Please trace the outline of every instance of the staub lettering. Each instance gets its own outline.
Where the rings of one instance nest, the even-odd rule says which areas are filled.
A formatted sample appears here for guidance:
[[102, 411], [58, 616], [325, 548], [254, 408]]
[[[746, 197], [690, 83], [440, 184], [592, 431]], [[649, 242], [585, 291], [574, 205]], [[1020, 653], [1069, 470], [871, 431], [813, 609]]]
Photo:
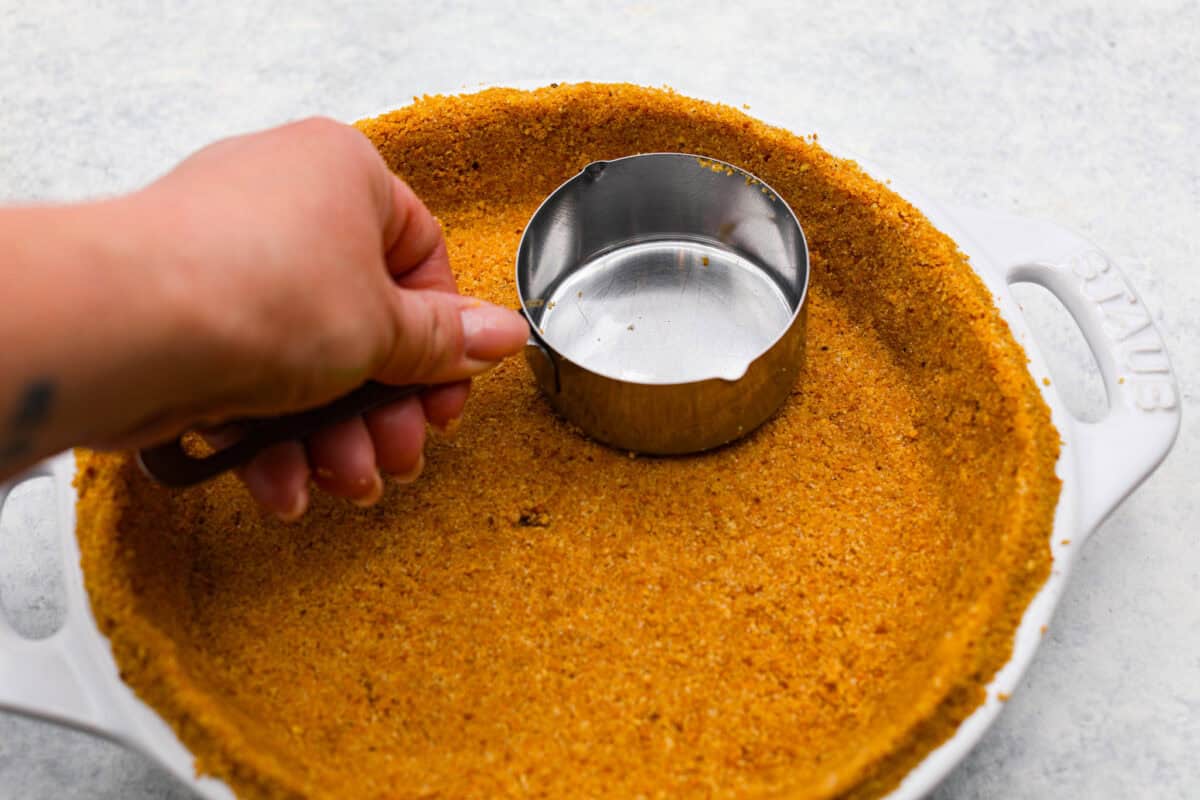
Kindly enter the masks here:
[[1147, 412], [1175, 409], [1178, 403], [1163, 343], [1152, 325], [1149, 313], [1120, 275], [1100, 252], [1090, 251], [1072, 257], [1065, 265], [1080, 279], [1082, 294], [1096, 306], [1103, 316], [1105, 333], [1116, 346], [1123, 387], [1129, 392], [1136, 407]]

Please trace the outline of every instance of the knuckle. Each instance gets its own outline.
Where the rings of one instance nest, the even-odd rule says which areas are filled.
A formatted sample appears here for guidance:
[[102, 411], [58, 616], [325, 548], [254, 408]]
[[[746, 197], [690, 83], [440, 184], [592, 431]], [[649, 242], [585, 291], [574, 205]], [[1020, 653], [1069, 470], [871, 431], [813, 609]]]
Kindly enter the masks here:
[[409, 330], [406, 336], [402, 336], [398, 344], [405, 373], [428, 378], [442, 378], [452, 371], [461, 354], [462, 346], [462, 334], [456, 311], [448, 303], [430, 302], [426, 307], [427, 313], [424, 330]]
[[311, 116], [295, 123], [295, 128], [299, 131], [309, 135], [318, 135], [327, 136], [341, 131], [345, 126], [338, 122], [328, 117], [322, 116]]

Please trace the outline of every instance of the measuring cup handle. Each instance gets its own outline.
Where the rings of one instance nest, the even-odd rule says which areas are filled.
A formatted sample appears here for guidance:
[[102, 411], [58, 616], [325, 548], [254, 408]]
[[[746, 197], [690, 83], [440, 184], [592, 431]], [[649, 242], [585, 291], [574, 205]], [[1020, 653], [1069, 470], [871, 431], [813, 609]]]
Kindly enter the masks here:
[[274, 418], [244, 420], [234, 423], [244, 428], [244, 435], [238, 442], [207, 456], [193, 456], [184, 448], [182, 437], [162, 444], [141, 450], [138, 454], [139, 464], [148, 475], [166, 486], [183, 487], [197, 484], [244, 464], [264, 448], [279, 442], [304, 439], [320, 429], [364, 413], [378, 406], [416, 394], [428, 388], [424, 385], [392, 386], [372, 381], [324, 406]]

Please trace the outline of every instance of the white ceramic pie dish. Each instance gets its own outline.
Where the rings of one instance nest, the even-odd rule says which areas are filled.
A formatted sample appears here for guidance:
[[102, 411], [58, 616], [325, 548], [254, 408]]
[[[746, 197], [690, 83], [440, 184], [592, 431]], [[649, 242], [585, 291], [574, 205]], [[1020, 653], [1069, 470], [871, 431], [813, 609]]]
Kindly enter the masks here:
[[[1064, 445], [1056, 468], [1062, 484], [1051, 542], [1054, 563], [1051, 575], [1024, 613], [1010, 659], [989, 684], [987, 700], [960, 725], [954, 735], [922, 760], [888, 797], [919, 798], [933, 788], [972, 748], [1003, 707], [999, 695], [1012, 694], [1042, 637], [1082, 544], [1115, 507], [1157, 467], [1172, 446], [1180, 423], [1179, 395], [1163, 343], [1149, 313], [1119, 269], [1089, 242], [1053, 224], [1008, 215], [935, 203], [918, 192], [889, 181], [891, 187], [917, 207], [961, 248], [993, 295], [998, 308], [1029, 357], [1029, 367], [1050, 408]], [[193, 758], [169, 727], [121, 681], [107, 640], [97, 629], [87, 600], [74, 528], [73, 458], [68, 453], [50, 460], [0, 490], [0, 507], [12, 486], [31, 477], [48, 476], [55, 482], [54, 522], [60, 537], [65, 576], [67, 613], [64, 625], [47, 639], [29, 641], [14, 631], [0, 612], [0, 708], [105, 736], [155, 759], [206, 799], [230, 798], [234, 795], [222, 781], [194, 776]], [[1096, 358], [1108, 397], [1108, 413], [1096, 423], [1081, 422], [1070, 414], [1053, 385], [1040, 380], [1050, 374], [1030, 330], [1008, 287], [1017, 281], [1041, 284], [1059, 299], [1077, 323]], [[887, 172], [859, 162], [877, 180], [888, 180]]]

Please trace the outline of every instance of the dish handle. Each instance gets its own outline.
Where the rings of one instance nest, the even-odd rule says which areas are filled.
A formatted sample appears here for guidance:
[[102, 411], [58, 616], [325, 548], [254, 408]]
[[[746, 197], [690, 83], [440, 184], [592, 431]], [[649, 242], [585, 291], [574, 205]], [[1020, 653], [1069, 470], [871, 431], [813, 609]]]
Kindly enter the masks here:
[[1094, 423], [1071, 418], [1076, 446], [1074, 456], [1080, 479], [1080, 534], [1089, 535], [1163, 460], [1176, 439], [1181, 420], [1180, 392], [1161, 336], [1150, 313], [1119, 267], [1087, 240], [1054, 224], [1008, 214], [959, 208], [954, 215], [1003, 270], [1007, 284], [1030, 282], [1046, 288], [1061, 302], [1080, 329], [1099, 366], [1108, 399], [1108, 414]]
[[[102, 687], [95, 685], [100, 676], [86, 668], [93, 662], [88, 658], [86, 637], [90, 620], [69, 602], [67, 616], [60, 628], [48, 637], [37, 639], [28, 638], [14, 629], [0, 607], [0, 711], [52, 722], [119, 741], [125, 741], [121, 725], [110, 708], [94, 699], [105, 696]], [[52, 465], [43, 462], [0, 486], [0, 513], [13, 488], [26, 481], [41, 477], [55, 477]], [[73, 587], [68, 587], [68, 593], [73, 594]]]

